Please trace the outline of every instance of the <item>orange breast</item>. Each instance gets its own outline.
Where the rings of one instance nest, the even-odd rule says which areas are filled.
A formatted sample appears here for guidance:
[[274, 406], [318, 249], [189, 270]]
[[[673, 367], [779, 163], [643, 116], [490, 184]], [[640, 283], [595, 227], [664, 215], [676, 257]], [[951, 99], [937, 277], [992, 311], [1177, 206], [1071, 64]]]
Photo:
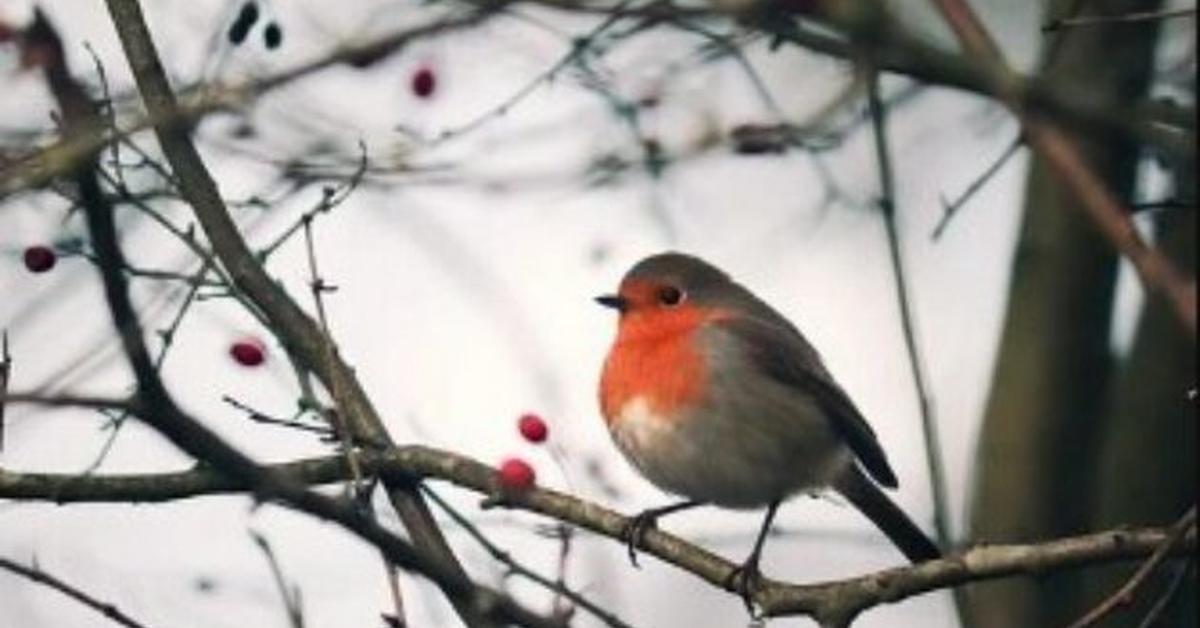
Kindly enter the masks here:
[[702, 356], [694, 342], [696, 330], [715, 314], [698, 308], [685, 306], [677, 309], [644, 313], [629, 313], [622, 319], [616, 340], [605, 362], [600, 385], [600, 401], [602, 413], [609, 426], [618, 420], [621, 409], [627, 402], [639, 396], [645, 399], [651, 411], [661, 416], [672, 416], [679, 407], [699, 401], [706, 390], [707, 374]]

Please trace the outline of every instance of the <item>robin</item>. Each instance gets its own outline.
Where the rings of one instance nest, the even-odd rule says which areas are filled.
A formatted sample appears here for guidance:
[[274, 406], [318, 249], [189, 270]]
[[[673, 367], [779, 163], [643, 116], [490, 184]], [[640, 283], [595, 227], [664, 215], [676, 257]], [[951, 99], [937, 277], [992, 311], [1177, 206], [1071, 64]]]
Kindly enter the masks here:
[[636, 566], [635, 550], [643, 533], [663, 515], [706, 504], [735, 509], [767, 509], [750, 556], [725, 584], [742, 595], [748, 609], [760, 579], [759, 562], [764, 542], [780, 503], [791, 496], [832, 487], [863, 513], [914, 563], [939, 557], [940, 550], [879, 488], [897, 488], [897, 479], [871, 427], [825, 367], [817, 351], [789, 321], [719, 269], [697, 257], [671, 252], [647, 257], [626, 273], [616, 294], [597, 297], [599, 303], [619, 311], [618, 333], [603, 366], [599, 392], [601, 411], [616, 445], [637, 470], [655, 485], [687, 500], [641, 512], [624, 531], [630, 557]]

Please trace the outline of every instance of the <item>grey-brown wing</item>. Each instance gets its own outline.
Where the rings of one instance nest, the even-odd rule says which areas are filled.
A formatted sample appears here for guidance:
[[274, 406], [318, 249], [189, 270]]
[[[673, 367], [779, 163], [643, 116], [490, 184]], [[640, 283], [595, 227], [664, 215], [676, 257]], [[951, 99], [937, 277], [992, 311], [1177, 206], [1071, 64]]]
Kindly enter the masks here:
[[818, 353], [789, 322], [779, 316], [778, 320], [739, 318], [727, 319], [719, 324], [742, 340], [751, 360], [770, 376], [783, 383], [813, 395], [831, 420], [835, 429], [857, 457], [862, 465], [875, 480], [886, 487], [896, 488], [898, 481], [873, 430], [842, 388], [835, 382], [823, 363]]

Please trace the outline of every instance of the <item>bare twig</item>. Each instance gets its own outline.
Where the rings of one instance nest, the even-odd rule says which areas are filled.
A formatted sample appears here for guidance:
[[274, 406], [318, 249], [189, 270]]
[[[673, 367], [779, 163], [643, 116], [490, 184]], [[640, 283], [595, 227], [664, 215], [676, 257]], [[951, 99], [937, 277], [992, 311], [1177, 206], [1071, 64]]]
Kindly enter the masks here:
[[881, 185], [881, 196], [879, 203], [885, 223], [889, 256], [892, 267], [902, 331], [912, 377], [918, 400], [935, 511], [934, 520], [939, 543], [943, 548], [950, 547], [951, 539], [945, 472], [938, 429], [916, 333], [916, 329], [895, 214], [895, 192], [894, 177], [886, 131], [886, 113], [879, 94], [878, 74], [869, 81], [868, 100], [874, 133], [875, 151]]
[[623, 16], [621, 8], [629, 4], [630, 0], [622, 0], [621, 4], [604, 20], [587, 34], [574, 38], [567, 53], [547, 69], [543, 71], [504, 100], [462, 124], [441, 131], [437, 138], [441, 141], [457, 138], [477, 129], [491, 120], [506, 115], [522, 101], [535, 92], [537, 88], [554, 80], [560, 72], [578, 60], [580, 56], [588, 53], [592, 42], [619, 21]]
[[[250, 488], [257, 499], [274, 499], [307, 514], [334, 522], [378, 548], [398, 565], [422, 574], [438, 585], [472, 625], [493, 625], [502, 621], [531, 626], [555, 626], [559, 623], [531, 612], [500, 593], [475, 585], [456, 565], [393, 534], [352, 506], [313, 492], [293, 480], [270, 473], [179, 408], [161, 380], [142, 336], [141, 324], [129, 298], [124, 256], [118, 241], [112, 205], [102, 192], [96, 175], [97, 157], [93, 153], [71, 172], [72, 182], [76, 185], [100, 268], [108, 309], [137, 383], [132, 412], [186, 453], [211, 466], [221, 475], [233, 478]], [[95, 107], [67, 69], [57, 33], [41, 13], [35, 11], [35, 24], [55, 50], [50, 62], [44, 66], [46, 77], [70, 133], [94, 134], [101, 124]], [[150, 57], [169, 100], [170, 92], [153, 51], [136, 0], [114, 0], [109, 4], [124, 43], [129, 45], [127, 29], [142, 29], [135, 35], [130, 60], [136, 69]], [[165, 133], [169, 148], [180, 149], [172, 140], [195, 152], [185, 133], [176, 137]], [[188, 191], [188, 175], [180, 173], [181, 187]], [[140, 50], [137, 46], [150, 46], [150, 51]]]
[[985, 74], [990, 91], [1004, 101], [1021, 122], [1030, 145], [1045, 158], [1067, 188], [1077, 196], [1082, 207], [1103, 235], [1133, 266], [1148, 291], [1166, 298], [1174, 314], [1191, 337], [1195, 338], [1197, 331], [1197, 298], [1195, 281], [1183, 275], [1167, 257], [1144, 241], [1130, 218], [1130, 213], [1106, 184], [1085, 162], [1077, 146], [1062, 129], [1028, 113], [1019, 84], [1021, 79], [1009, 66], [996, 42], [970, 6], [963, 0], [932, 0], [965, 49]]
[[[337, 372], [334, 363], [336, 351], [329, 326], [323, 299], [324, 293], [333, 291], [337, 288], [327, 284], [321, 276], [318, 267], [314, 241], [312, 231], [312, 214], [302, 221], [310, 278], [310, 288], [316, 309], [321, 332], [324, 340], [323, 356], [326, 371]], [[353, 478], [346, 486], [347, 494], [359, 498], [363, 483], [363, 475], [358, 464], [353, 437], [345, 424], [345, 410], [339, 405], [330, 412], [326, 413], [351, 470]], [[339, 387], [339, 380], [336, 376], [331, 383], [331, 392], [335, 401], [346, 398]], [[326, 198], [332, 195], [327, 193]]]
[[[265, 93], [333, 66], [396, 51], [417, 40], [453, 30], [473, 26], [501, 7], [505, 2], [492, 2], [489, 7], [461, 15], [442, 18], [356, 45], [340, 47], [320, 57], [262, 79], [243, 84], [193, 89], [181, 105], [168, 111], [149, 112], [121, 130], [114, 130], [118, 137], [124, 139], [138, 132], [158, 126], [186, 125], [208, 114], [239, 106]], [[37, 188], [69, 172], [81, 160], [112, 141], [103, 135], [91, 137], [67, 137], [0, 170], [0, 198], [28, 189]]]
[[[614, 614], [591, 602], [581, 594], [569, 588], [561, 579], [550, 579], [523, 565], [507, 551], [496, 545], [475, 525], [443, 499], [435, 492], [426, 488], [425, 494], [479, 544], [493, 558], [506, 566], [512, 572], [538, 584], [555, 593], [557, 597], [562, 596], [570, 600], [575, 604], [591, 613], [607, 625], [619, 628], [630, 628], [627, 624]], [[555, 615], [562, 615], [560, 611], [556, 610]]]
[[990, 181], [995, 177], [1024, 144], [1024, 138], [1019, 136], [1009, 144], [998, 158], [994, 161], [974, 180], [969, 184], [959, 196], [952, 200], [942, 199], [943, 214], [931, 234], [931, 240], [937, 240], [942, 236], [950, 221], [964, 205]]
[[294, 628], [304, 628], [304, 619], [300, 589], [296, 586], [288, 583], [284, 575], [273, 550], [266, 538], [256, 531], [251, 530], [250, 534], [255, 543], [263, 553], [268, 563], [274, 581], [281, 596], [290, 625]]
[[11, 356], [9, 352], [8, 336], [7, 329], [0, 330], [0, 451], [3, 451], [4, 442], [5, 410], [5, 397], [7, 396], [12, 364]]
[[1084, 628], [1094, 625], [1119, 606], [1127, 605], [1136, 591], [1164, 561], [1178, 542], [1189, 532], [1194, 533], [1197, 515], [1196, 507], [1192, 506], [1171, 528], [1168, 536], [1121, 587], [1070, 625], [1069, 628]]
[[383, 563], [389, 594], [391, 598], [394, 614], [390, 615], [384, 615], [384, 618], [390, 628], [404, 628], [407, 626], [404, 600], [400, 588], [398, 568], [384, 557]]
[[[139, 90], [150, 114], [160, 120], [154, 130], [186, 201], [191, 205], [217, 256], [232, 275], [233, 283], [252, 298], [281, 338], [298, 359], [317, 374], [334, 397], [351, 434], [359, 442], [391, 442], [382, 421], [348, 365], [336, 357], [330, 369], [325, 359], [327, 342], [319, 327], [267, 273], [254, 257], [231, 218], [214, 181], [185, 128], [174, 122], [179, 108], [137, 0], [107, 0], [107, 6]], [[442, 583], [458, 582], [446, 591], [470, 582], [433, 519], [417, 488], [406, 481], [388, 484], [388, 496], [423, 559], [438, 564], [437, 571], [448, 578]], [[459, 593], [449, 596], [460, 616], [471, 626], [493, 626], [492, 621], [469, 605], [469, 597]], [[386, 42], [391, 50], [409, 39]], [[472, 13], [475, 20], [487, 11]]]
[[19, 564], [6, 558], [0, 557], [0, 569], [5, 570], [51, 588], [95, 610], [116, 623], [127, 628], [146, 628], [146, 625], [135, 620], [120, 610], [113, 604], [99, 599], [64, 581], [44, 571], [36, 565], [29, 567]]
[[265, 260], [292, 237], [296, 233], [313, 221], [319, 215], [328, 213], [344, 202], [361, 183], [368, 169], [369, 163], [366, 145], [360, 139], [359, 146], [359, 156], [357, 167], [347, 180], [340, 186], [323, 188], [321, 198], [313, 208], [301, 214], [299, 218], [266, 246], [261, 249], [257, 254], [260, 260]]
[[287, 419], [270, 416], [226, 394], [221, 400], [246, 414], [247, 418], [255, 422], [269, 425], [273, 425], [317, 434], [326, 437], [334, 437], [334, 429], [321, 425], [313, 425], [299, 421], [297, 417]]
[[1047, 24], [1042, 28], [1043, 32], [1052, 32], [1072, 27], [1089, 26], [1120, 23], [1125, 24], [1134, 24], [1152, 21], [1161, 21], [1178, 18], [1195, 17], [1196, 13], [1195, 8], [1137, 12], [1110, 16], [1095, 15], [1060, 19]]
[[1161, 594], [1139, 623], [1137, 628], [1150, 628], [1155, 625], [1181, 587], [1191, 567], [1190, 565], [1179, 565], [1174, 571], [1169, 582]]
[[[952, 541], [946, 477], [939, 431], [916, 335], [916, 330], [895, 214], [895, 183], [886, 129], [886, 111], [879, 93], [879, 76], [875, 72], [868, 80], [868, 105], [872, 125], [881, 191], [880, 206], [886, 229], [888, 248], [900, 316], [901, 328], [917, 398], [934, 507], [934, 523], [939, 547], [950, 548]], [[962, 618], [966, 602], [959, 589], [954, 589], [955, 609]]]
[[[1164, 528], [1118, 529], [1024, 545], [995, 545], [974, 547], [921, 565], [898, 567], [843, 580], [803, 585], [765, 580], [754, 601], [770, 616], [807, 615], [820, 619], [854, 616], [877, 605], [896, 602], [927, 592], [977, 581], [1024, 574], [1037, 575], [1096, 564], [1148, 557], [1161, 547], [1171, 530]], [[209, 466], [180, 472], [80, 477], [67, 474], [16, 473], [0, 469], [0, 498], [51, 501], [57, 503], [92, 502], [161, 502], [207, 495], [241, 493], [252, 487], [242, 479], [224, 474]], [[364, 472], [389, 477], [441, 479], [485, 496], [500, 495], [500, 485], [494, 468], [454, 452], [413, 445], [385, 451], [363, 451], [360, 458]], [[597, 504], [546, 488], [535, 487], [517, 494], [507, 493], [502, 506], [541, 514], [623, 543], [621, 535], [631, 520]], [[718, 587], [723, 587], [737, 565], [659, 529], [649, 529], [641, 549]], [[341, 454], [265, 466], [262, 470], [271, 477], [307, 485], [336, 483], [352, 477]], [[1190, 530], [1170, 550], [1170, 556], [1186, 557], [1196, 550], [1196, 533]]]
[[130, 411], [137, 406], [132, 398], [118, 398], [86, 395], [56, 394], [51, 395], [34, 392], [29, 393], [21, 392], [9, 392], [0, 398], [0, 402], [26, 403], [50, 407], [78, 407], [119, 411]]
[[1159, 200], [1133, 203], [1130, 206], [1131, 211], [1138, 212], [1150, 212], [1160, 210], [1176, 210], [1195, 209], [1196, 205], [1195, 201], [1173, 198], [1167, 198]]
[[[327, 284], [319, 271], [312, 227], [313, 221], [318, 212], [326, 212], [344, 200], [357, 185], [367, 167], [366, 146], [360, 142], [361, 156], [361, 166], [339, 195], [337, 189], [327, 188], [323, 191], [323, 199], [316, 209], [301, 218], [310, 277], [310, 287], [324, 344], [323, 355], [326, 370], [336, 375], [331, 381], [331, 393], [336, 402], [346, 398], [341, 390], [335, 359], [336, 351], [324, 304], [324, 294], [337, 289]], [[346, 494], [361, 504], [369, 500], [369, 491], [365, 489], [364, 478], [351, 432], [345, 422], [346, 411], [340, 403], [325, 415], [333, 427], [334, 434], [351, 471], [351, 477], [344, 487]], [[402, 626], [407, 625], [405, 610], [396, 567], [386, 556], [382, 555], [389, 589], [393, 603], [392, 621]], [[374, 518], [373, 511], [367, 510], [366, 515]]]

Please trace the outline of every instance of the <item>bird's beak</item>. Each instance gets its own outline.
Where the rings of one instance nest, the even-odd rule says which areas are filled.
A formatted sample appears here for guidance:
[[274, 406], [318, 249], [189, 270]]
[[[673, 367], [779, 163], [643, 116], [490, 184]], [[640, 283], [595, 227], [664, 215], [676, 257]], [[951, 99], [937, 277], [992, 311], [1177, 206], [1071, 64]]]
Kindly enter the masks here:
[[596, 302], [606, 307], [612, 308], [622, 312], [626, 310], [628, 303], [624, 297], [617, 295], [602, 295], [595, 298]]

